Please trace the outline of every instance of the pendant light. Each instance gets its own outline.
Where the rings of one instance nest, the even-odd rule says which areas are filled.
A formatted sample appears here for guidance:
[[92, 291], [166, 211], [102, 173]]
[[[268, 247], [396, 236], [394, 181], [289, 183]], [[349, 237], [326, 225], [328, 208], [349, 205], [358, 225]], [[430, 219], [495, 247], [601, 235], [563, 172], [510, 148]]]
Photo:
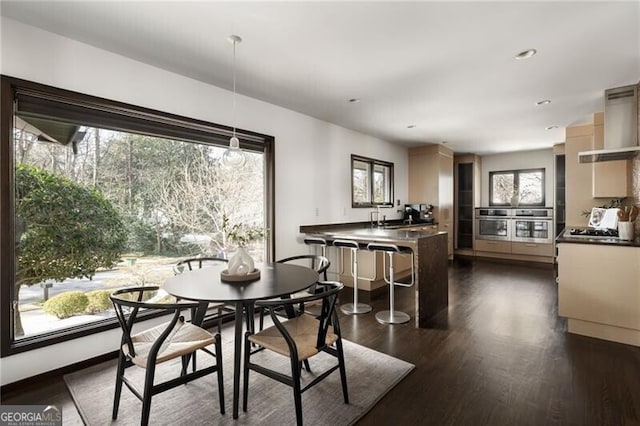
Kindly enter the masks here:
[[236, 64], [236, 45], [242, 41], [241, 37], [237, 35], [232, 35], [227, 38], [233, 45], [233, 134], [229, 142], [229, 148], [223, 153], [222, 160], [223, 164], [228, 167], [241, 167], [245, 162], [245, 156], [239, 146], [239, 140], [236, 136]]

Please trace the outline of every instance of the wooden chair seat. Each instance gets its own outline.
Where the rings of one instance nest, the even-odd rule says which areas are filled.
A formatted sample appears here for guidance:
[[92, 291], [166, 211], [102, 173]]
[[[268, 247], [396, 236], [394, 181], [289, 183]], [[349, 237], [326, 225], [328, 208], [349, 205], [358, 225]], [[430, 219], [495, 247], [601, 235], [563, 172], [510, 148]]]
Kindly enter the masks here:
[[[298, 352], [298, 361], [303, 361], [319, 353], [317, 345], [318, 330], [321, 322], [309, 315], [302, 315], [282, 323], [294, 341]], [[290, 357], [290, 352], [288, 344], [282, 334], [274, 325], [248, 337], [251, 342], [285, 356]], [[337, 341], [338, 337], [333, 331], [333, 327], [329, 326], [325, 340], [327, 346], [331, 346]]]
[[[156, 363], [160, 363], [185, 355], [193, 353], [197, 350], [216, 343], [215, 336], [203, 329], [190, 323], [182, 321], [178, 321], [172, 333], [167, 339], [161, 347], [156, 359]], [[131, 340], [134, 346], [135, 356], [130, 355], [128, 344], [122, 344], [122, 349], [125, 355], [129, 356], [132, 362], [137, 365], [144, 368], [147, 366], [147, 357], [154, 343], [159, 339], [161, 335], [166, 329], [169, 323], [165, 323], [131, 336]]]
[[[267, 308], [274, 325], [255, 334], [250, 329], [245, 335], [243, 403], [243, 410], [247, 411], [250, 370], [259, 373], [291, 387], [293, 392], [297, 426], [303, 426], [302, 394], [339, 369], [340, 374], [344, 403], [349, 403], [345, 362], [339, 321], [335, 309], [337, 297], [344, 287], [341, 282], [317, 282], [317, 291], [299, 298], [285, 298], [278, 300], [260, 300], [255, 303], [260, 308]], [[303, 363], [308, 365], [308, 359], [321, 352], [336, 358], [337, 363], [327, 368], [303, 387], [301, 381]], [[259, 360], [251, 356], [262, 350], [272, 351], [289, 358], [291, 376], [280, 370], [269, 368], [270, 358]], [[283, 322], [277, 313], [281, 309], [287, 312], [292, 312], [294, 307], [321, 300], [320, 315], [316, 318], [299, 311], [297, 316]], [[247, 350], [252, 342], [261, 348], [255, 351]]]
[[[149, 425], [152, 396], [187, 383], [213, 373], [217, 374], [220, 414], [225, 413], [221, 339], [219, 334], [213, 335], [200, 327], [185, 321], [182, 311], [188, 310], [193, 312], [200, 306], [199, 302], [188, 302], [177, 301], [157, 286], [145, 286], [141, 287], [129, 287], [117, 290], [110, 295], [115, 313], [122, 330], [122, 337], [120, 345], [112, 415], [113, 420], [117, 420], [123, 384], [142, 402], [141, 426]], [[157, 326], [139, 332], [133, 333], [134, 324], [139, 320], [138, 315], [141, 311], [145, 313], [170, 316], [171, 320]], [[180, 357], [181, 363], [176, 366], [177, 377], [159, 382], [155, 381], [156, 365]], [[126, 369], [135, 366], [145, 369], [144, 389], [138, 389], [135, 383], [126, 376]], [[195, 359], [198, 350], [215, 358], [215, 364], [197, 368]], [[192, 364], [192, 372], [188, 371], [188, 364]], [[123, 423], [131, 424], [130, 419], [126, 419]]]

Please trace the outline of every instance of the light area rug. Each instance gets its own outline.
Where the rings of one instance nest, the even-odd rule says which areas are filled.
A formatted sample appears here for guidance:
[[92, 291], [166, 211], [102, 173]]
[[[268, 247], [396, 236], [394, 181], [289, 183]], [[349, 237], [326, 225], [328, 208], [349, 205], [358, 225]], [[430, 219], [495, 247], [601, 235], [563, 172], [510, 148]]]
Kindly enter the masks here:
[[[239, 419], [234, 420], [232, 416], [233, 380], [233, 342], [231, 333], [227, 332], [223, 334], [223, 367], [226, 415], [220, 415], [216, 373], [212, 374], [154, 396], [150, 416], [150, 425], [289, 425], [296, 423], [292, 388], [255, 372], [250, 372], [248, 411], [242, 412], [242, 387], [240, 395]], [[329, 425], [336, 426], [353, 424], [365, 414], [415, 367], [411, 364], [343, 339], [350, 404], [344, 404], [338, 370], [302, 394], [303, 420], [305, 425]], [[81, 416], [87, 425], [136, 425], [140, 424], [141, 402], [123, 385], [118, 419], [112, 422], [111, 415], [117, 362], [113, 360], [63, 376]], [[303, 386], [338, 360], [323, 353], [310, 359], [312, 372], [303, 371]], [[267, 351], [263, 351], [253, 356], [255, 361], [268, 359], [269, 366], [289, 375], [289, 363], [288, 358]], [[176, 377], [179, 373], [179, 363], [173, 361], [158, 365], [155, 381]], [[135, 366], [127, 369], [128, 378], [133, 379], [138, 389], [143, 389], [144, 369]], [[199, 367], [206, 364], [211, 357], [203, 353], [197, 357]]]

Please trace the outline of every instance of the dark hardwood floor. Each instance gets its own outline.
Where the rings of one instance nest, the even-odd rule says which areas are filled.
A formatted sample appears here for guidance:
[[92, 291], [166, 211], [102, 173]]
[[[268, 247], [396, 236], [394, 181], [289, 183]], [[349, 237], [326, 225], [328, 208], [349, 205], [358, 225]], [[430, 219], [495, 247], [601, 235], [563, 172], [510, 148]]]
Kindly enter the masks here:
[[[416, 329], [407, 325], [389, 327], [376, 324], [374, 317], [344, 318], [341, 323], [346, 338], [416, 364], [416, 369], [385, 397], [360, 421], [362, 425], [414, 424], [525, 425], [557, 424], [602, 425], [640, 424], [640, 348], [598, 340], [566, 333], [565, 320], [557, 316], [557, 291], [553, 269], [482, 261], [459, 260], [450, 267], [450, 301], [448, 313], [439, 316], [434, 329]], [[388, 302], [385, 294], [372, 299], [374, 310], [381, 309]], [[402, 309], [410, 310], [412, 300], [406, 289], [402, 289]]]
[[[552, 424], [583, 425], [615, 425], [640, 424], [640, 348], [567, 334], [564, 319], [557, 317], [557, 291], [552, 267], [536, 267], [484, 261], [457, 260], [449, 267], [450, 289], [449, 309], [434, 320], [433, 329], [416, 329], [412, 323], [390, 326], [377, 323], [373, 313], [387, 308], [388, 298], [386, 291], [377, 292], [370, 299], [374, 312], [359, 316], [340, 316], [344, 338], [415, 364], [416, 368], [377, 404], [358, 424], [363, 425], [529, 425]], [[39, 384], [12, 391], [2, 396], [2, 404], [63, 404], [65, 424], [75, 424], [79, 419], [61, 377], [56, 377]], [[396, 290], [398, 308], [413, 314], [413, 288]], [[349, 301], [351, 292], [345, 290], [342, 302]]]

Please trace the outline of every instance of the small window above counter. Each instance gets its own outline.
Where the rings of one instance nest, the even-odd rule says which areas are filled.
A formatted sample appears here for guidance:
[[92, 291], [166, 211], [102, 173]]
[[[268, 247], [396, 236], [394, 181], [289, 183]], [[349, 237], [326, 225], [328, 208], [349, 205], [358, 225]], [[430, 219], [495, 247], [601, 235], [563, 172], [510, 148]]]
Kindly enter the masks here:
[[393, 206], [394, 190], [394, 164], [392, 163], [351, 154], [351, 174], [352, 208], [368, 208], [380, 206]]

